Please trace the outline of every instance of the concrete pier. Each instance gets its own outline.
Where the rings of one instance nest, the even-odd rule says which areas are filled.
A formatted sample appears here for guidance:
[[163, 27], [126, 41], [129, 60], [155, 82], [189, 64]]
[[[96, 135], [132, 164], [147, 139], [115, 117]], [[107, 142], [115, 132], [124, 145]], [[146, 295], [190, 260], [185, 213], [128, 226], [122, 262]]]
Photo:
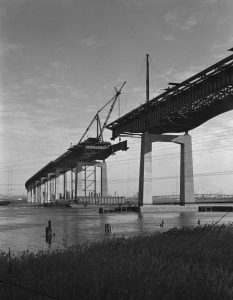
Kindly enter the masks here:
[[36, 181], [36, 203], [41, 203], [41, 182], [40, 181]]
[[152, 142], [171, 142], [176, 143], [181, 145], [181, 149], [180, 170], [180, 205], [185, 205], [186, 202], [191, 203], [195, 203], [194, 194], [193, 167], [192, 156], [192, 149], [191, 136], [186, 133], [185, 135], [168, 135], [150, 134], [146, 132], [142, 135], [141, 146], [140, 168], [139, 183], [139, 206], [148, 205], [152, 205]]
[[104, 162], [99, 165], [98, 165], [101, 169], [101, 196], [103, 197], [107, 197], [108, 195], [108, 191], [107, 174], [107, 167], [106, 162]]
[[79, 197], [77, 196], [81, 196], [83, 195], [82, 186], [83, 178], [82, 174], [82, 170], [83, 162], [79, 162], [77, 163], [76, 172], [76, 183], [75, 194], [75, 198]]
[[140, 166], [139, 181], [139, 206], [148, 205], [152, 204], [152, 134], [150, 134], [146, 132], [142, 135], [141, 146]]
[[[100, 195], [107, 198], [108, 194], [107, 171], [107, 167], [106, 162], [77, 162], [76, 168], [57, 168], [52, 172], [48, 173], [47, 176], [42, 177], [27, 188], [27, 196], [28, 202], [35, 203], [47, 203], [58, 200], [63, 199], [76, 199], [82, 196], [92, 196], [96, 197]], [[100, 168], [99, 178], [100, 184], [100, 190], [98, 193], [96, 192], [97, 184], [96, 171], [97, 167]]]

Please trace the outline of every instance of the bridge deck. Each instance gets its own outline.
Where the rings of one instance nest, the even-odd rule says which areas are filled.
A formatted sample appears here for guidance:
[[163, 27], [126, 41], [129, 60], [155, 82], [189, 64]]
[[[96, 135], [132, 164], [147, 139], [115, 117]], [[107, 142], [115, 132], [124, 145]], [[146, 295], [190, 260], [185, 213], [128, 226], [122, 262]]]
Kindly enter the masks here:
[[82, 162], [86, 162], [95, 164], [97, 162], [94, 160], [104, 160], [114, 153], [120, 150], [127, 151], [127, 141], [125, 141], [112, 145], [108, 142], [90, 142], [86, 141], [75, 145], [71, 147], [64, 153], [55, 160], [50, 162], [41, 169], [30, 178], [29, 178], [25, 184], [26, 189], [37, 181], [40, 181], [42, 177], [47, 177], [49, 173], [55, 173], [57, 168], [66, 172], [66, 171], [76, 167], [78, 161]]
[[233, 55], [231, 55], [197, 74], [193, 76], [156, 97], [111, 123], [106, 127], [112, 131], [112, 140], [121, 135], [147, 132], [161, 134], [171, 132], [169, 133], [183, 132], [188, 131], [198, 126], [217, 115], [233, 109]]

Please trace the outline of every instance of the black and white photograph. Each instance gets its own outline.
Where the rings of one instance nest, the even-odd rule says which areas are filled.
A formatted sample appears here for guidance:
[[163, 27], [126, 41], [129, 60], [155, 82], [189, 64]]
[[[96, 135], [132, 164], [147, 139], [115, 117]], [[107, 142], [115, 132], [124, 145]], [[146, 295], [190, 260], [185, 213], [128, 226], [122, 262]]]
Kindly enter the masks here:
[[0, 0], [0, 299], [5, 300], [207, 300], [233, 300], [233, 0]]

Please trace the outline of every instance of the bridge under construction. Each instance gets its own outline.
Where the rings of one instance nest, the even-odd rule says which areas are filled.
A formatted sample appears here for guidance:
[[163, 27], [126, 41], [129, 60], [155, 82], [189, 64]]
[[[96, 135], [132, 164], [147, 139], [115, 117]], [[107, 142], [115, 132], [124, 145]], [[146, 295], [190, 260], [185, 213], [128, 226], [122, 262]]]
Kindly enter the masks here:
[[[28, 198], [29, 202], [40, 203], [46, 203], [60, 199], [75, 199], [79, 196], [86, 196], [96, 197], [100, 196], [105, 197], [108, 195], [107, 180], [107, 171], [105, 159], [114, 153], [120, 150], [127, 151], [127, 142], [125, 141], [112, 145], [107, 142], [103, 142], [89, 138], [86, 141], [71, 147], [63, 154], [55, 160], [50, 162], [25, 182], [25, 186], [28, 192]], [[98, 196], [96, 190], [96, 168], [100, 168], [101, 173], [100, 190]], [[67, 176], [68, 172], [70, 172], [70, 181], [71, 185], [68, 189], [67, 182], [68, 184]], [[61, 175], [63, 177], [62, 184], [58, 179]], [[59, 182], [62, 187], [58, 188]]]
[[[106, 127], [112, 131], [112, 139], [121, 136], [132, 136], [140, 134], [141, 138], [140, 172], [139, 179], [139, 205], [152, 204], [152, 144], [155, 142], [172, 142], [181, 145], [180, 166], [180, 204], [183, 205], [188, 202], [193, 204], [194, 200], [193, 166], [192, 153], [192, 141], [188, 131], [199, 126], [208, 120], [220, 114], [233, 109], [233, 54], [184, 81], [180, 83], [170, 83], [171, 87], [167, 88], [165, 92], [158, 96], [150, 100], [149, 97], [149, 54], [147, 57], [146, 103], [111, 123]], [[166, 133], [180, 133], [185, 131], [185, 135], [169, 134]]]
[[[125, 83], [125, 81], [119, 90], [115, 89], [116, 93], [96, 114], [89, 125], [78, 143], [72, 146], [64, 153], [56, 159], [50, 162], [28, 179], [25, 185], [27, 190], [28, 202], [37, 203], [45, 203], [54, 202], [58, 200], [77, 200], [78, 198], [89, 197], [92, 203], [102, 203], [104, 202], [109, 203], [113, 200], [108, 198], [107, 169], [105, 160], [111, 155], [121, 150], [123, 151], [127, 151], [127, 141], [120, 142], [112, 145], [110, 142], [105, 142], [103, 138], [103, 132], [117, 100]], [[101, 125], [99, 114], [108, 104], [112, 104], [103, 125]], [[84, 139], [91, 127], [96, 122], [96, 137]], [[99, 192], [97, 192], [97, 173], [100, 173], [100, 185]], [[113, 197], [118, 204], [122, 197]], [[100, 172], [96, 172], [99, 167]]]
[[[233, 109], [233, 54], [180, 83], [171, 83], [164, 93], [150, 100], [149, 91], [149, 55], [147, 55], [146, 102], [137, 108], [111, 123], [107, 124], [109, 114], [101, 129], [98, 112], [94, 119], [97, 123], [97, 139], [87, 140], [71, 147], [62, 155], [55, 160], [49, 163], [29, 179], [25, 184], [30, 202], [46, 202], [63, 198], [75, 199], [82, 193], [82, 174], [84, 170], [84, 180], [85, 184], [84, 191], [86, 196], [96, 195], [96, 167], [101, 167], [101, 189], [100, 196], [108, 195], [107, 184], [106, 159], [113, 153], [120, 150], [127, 150], [127, 141], [112, 145], [102, 140], [102, 129], [106, 127], [112, 131], [112, 139], [123, 137], [141, 136], [141, 149], [139, 179], [139, 195], [138, 202], [140, 206], [153, 204], [152, 191], [152, 143], [157, 142], [172, 142], [180, 145], [180, 204], [195, 203], [194, 192], [192, 150], [192, 141], [188, 131], [194, 129], [215, 116]], [[57, 178], [63, 174], [63, 193], [59, 196], [57, 192]], [[67, 195], [67, 185], [66, 174], [71, 171], [71, 195]], [[124, 84], [116, 94], [109, 112], [111, 112]], [[88, 191], [90, 185], [95, 187]], [[95, 167], [91, 172], [90, 167]], [[91, 176], [95, 177], [90, 180]]]

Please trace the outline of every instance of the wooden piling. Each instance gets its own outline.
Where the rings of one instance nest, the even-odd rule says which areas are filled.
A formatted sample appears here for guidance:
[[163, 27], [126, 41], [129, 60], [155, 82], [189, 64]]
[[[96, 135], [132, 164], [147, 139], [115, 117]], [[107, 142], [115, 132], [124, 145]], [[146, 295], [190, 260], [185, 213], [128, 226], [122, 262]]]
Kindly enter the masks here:
[[111, 227], [109, 223], [106, 223], [105, 226], [105, 233], [110, 233], [111, 231]]
[[46, 238], [46, 242], [50, 244], [51, 244], [52, 236], [51, 219], [50, 221], [49, 219], [48, 223], [48, 227], [45, 228]]

